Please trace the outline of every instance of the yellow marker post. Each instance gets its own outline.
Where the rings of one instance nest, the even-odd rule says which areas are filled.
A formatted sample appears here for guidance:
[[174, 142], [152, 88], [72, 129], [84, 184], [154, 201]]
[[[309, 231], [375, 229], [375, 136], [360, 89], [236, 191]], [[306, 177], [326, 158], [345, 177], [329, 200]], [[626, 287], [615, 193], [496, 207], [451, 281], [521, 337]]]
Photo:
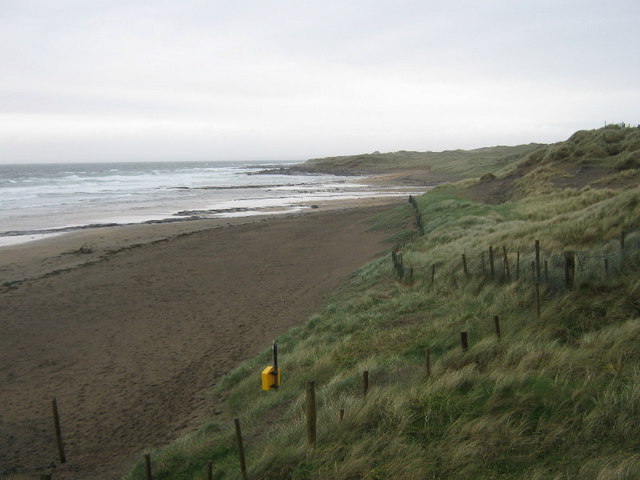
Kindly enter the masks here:
[[262, 390], [266, 391], [273, 390], [277, 389], [281, 383], [281, 378], [279, 369], [277, 373], [273, 366], [268, 366], [264, 368], [261, 374], [261, 378]]
[[269, 366], [264, 369], [261, 374], [261, 380], [262, 390], [268, 391], [271, 390], [276, 390], [280, 387], [281, 381], [280, 370], [278, 367], [278, 362], [277, 343], [273, 341], [273, 366]]

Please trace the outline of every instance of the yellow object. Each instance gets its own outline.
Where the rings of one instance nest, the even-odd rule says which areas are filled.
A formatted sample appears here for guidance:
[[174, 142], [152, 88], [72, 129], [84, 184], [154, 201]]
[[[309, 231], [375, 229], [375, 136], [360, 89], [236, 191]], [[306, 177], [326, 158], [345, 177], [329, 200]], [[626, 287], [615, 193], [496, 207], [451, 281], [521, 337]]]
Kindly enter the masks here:
[[273, 390], [280, 386], [281, 382], [280, 369], [278, 369], [276, 376], [276, 371], [273, 366], [267, 366], [262, 372], [261, 376], [262, 384], [262, 390], [268, 391]]

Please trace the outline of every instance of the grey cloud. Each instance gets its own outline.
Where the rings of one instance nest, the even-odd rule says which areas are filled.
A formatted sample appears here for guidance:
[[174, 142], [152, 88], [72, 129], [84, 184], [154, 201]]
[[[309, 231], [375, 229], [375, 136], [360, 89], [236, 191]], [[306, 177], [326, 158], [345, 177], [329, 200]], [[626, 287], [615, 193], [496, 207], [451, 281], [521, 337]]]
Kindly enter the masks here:
[[[638, 122], [640, 64], [637, 57], [639, 7], [637, 2], [553, 1], [345, 1], [303, 2], [290, 0], [200, 1], [112, 1], [44, 0], [27, 2], [6, 0], [0, 4], [0, 60], [4, 66], [0, 84], [0, 125], [12, 133], [0, 138], [0, 161], [90, 157], [92, 145], [103, 155], [148, 157], [184, 154], [194, 158], [292, 158], [373, 150], [463, 148], [499, 143], [561, 140], [577, 128], [598, 127], [604, 120]], [[124, 136], [122, 125], [130, 125]]]

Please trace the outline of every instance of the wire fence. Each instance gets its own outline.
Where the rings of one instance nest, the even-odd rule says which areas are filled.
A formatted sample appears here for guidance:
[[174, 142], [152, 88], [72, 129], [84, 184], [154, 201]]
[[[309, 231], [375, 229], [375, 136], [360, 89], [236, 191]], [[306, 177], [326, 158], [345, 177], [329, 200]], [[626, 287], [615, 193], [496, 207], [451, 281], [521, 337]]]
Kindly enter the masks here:
[[[415, 276], [420, 276], [433, 283], [448, 278], [458, 283], [461, 277], [469, 279], [478, 278], [501, 283], [520, 282], [528, 282], [541, 285], [552, 291], [563, 291], [576, 285], [615, 277], [627, 271], [636, 271], [640, 269], [640, 230], [621, 231], [620, 236], [589, 250], [574, 250], [556, 251], [544, 248], [544, 242], [537, 241], [529, 248], [511, 248], [507, 246], [491, 246], [480, 251], [461, 253], [459, 259], [453, 259], [448, 267], [442, 262], [427, 266], [416, 267], [405, 264], [401, 249], [397, 246], [392, 252], [393, 273], [402, 281], [413, 281]], [[446, 273], [437, 275], [438, 271]]]

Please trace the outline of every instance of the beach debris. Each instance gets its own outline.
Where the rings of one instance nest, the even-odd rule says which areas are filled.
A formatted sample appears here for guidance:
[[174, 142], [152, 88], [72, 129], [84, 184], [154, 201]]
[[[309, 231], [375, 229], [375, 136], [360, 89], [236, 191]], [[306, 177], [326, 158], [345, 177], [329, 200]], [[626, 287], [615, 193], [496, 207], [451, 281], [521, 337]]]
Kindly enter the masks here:
[[85, 254], [90, 254], [94, 252], [94, 246], [92, 245], [84, 244], [74, 253]]
[[6, 287], [11, 287], [16, 288], [14, 287], [13, 286], [21, 282], [20, 281], [20, 280], [16, 280], [12, 281], [5, 281], [1, 284]]

